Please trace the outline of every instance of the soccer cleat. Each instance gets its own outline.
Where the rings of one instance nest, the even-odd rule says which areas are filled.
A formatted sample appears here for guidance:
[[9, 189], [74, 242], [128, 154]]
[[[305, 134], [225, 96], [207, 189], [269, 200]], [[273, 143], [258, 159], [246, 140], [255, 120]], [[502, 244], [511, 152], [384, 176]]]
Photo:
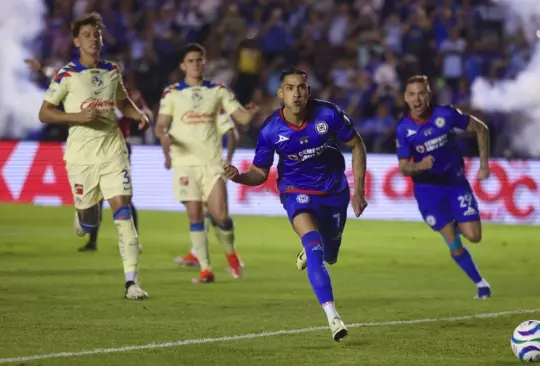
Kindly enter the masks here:
[[242, 278], [244, 265], [236, 253], [231, 253], [233, 254], [227, 254], [227, 260], [229, 264], [229, 266], [226, 271], [228, 271], [232, 274], [233, 278], [238, 279]]
[[86, 234], [80, 224], [78, 213], [76, 210], [74, 214], [73, 227], [76, 235], [80, 237], [84, 237]]
[[297, 255], [296, 262], [297, 269], [300, 271], [305, 270], [307, 266], [307, 260], [306, 255], [304, 247]]
[[491, 297], [491, 290], [489, 286], [484, 286], [486, 287], [480, 287], [478, 288], [478, 292], [474, 299], [489, 299], [487, 298]]
[[201, 271], [198, 278], [193, 278], [192, 281], [194, 284], [203, 283], [211, 283], [215, 282], [215, 277], [211, 271], [209, 270], [205, 270]]
[[342, 339], [348, 335], [348, 330], [344, 323], [340, 317], [336, 317], [329, 323], [332, 334], [333, 339], [337, 342], [341, 341]]
[[191, 253], [189, 253], [183, 257], [178, 257], [174, 259], [174, 262], [178, 264], [182, 265], [185, 267], [195, 268], [199, 268], [200, 266], [198, 259]]
[[79, 248], [78, 251], [80, 252], [97, 251], [97, 246], [96, 242], [89, 241], [87, 244]]
[[135, 300], [143, 300], [147, 298], [149, 294], [142, 290], [140, 286], [136, 283], [132, 281], [128, 281], [125, 286], [126, 288], [125, 297], [126, 299]]

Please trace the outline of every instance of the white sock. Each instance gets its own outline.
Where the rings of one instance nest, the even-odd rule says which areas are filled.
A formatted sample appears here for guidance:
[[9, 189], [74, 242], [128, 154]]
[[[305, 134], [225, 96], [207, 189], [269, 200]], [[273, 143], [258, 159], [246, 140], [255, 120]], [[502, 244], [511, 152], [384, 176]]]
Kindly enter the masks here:
[[192, 255], [196, 257], [195, 248], [194, 250], [193, 246], [190, 252]]
[[483, 278], [480, 282], [476, 283], [477, 288], [488, 287], [490, 287], [489, 283], [484, 279]]
[[323, 304], [322, 303], [322, 307], [326, 314], [329, 322], [331, 322], [334, 318], [339, 317], [339, 315], [336, 310], [335, 305], [336, 304], [332, 301], [330, 301]]
[[126, 272], [125, 274], [125, 278], [126, 282], [127, 282], [131, 281], [136, 283], [136, 278], [137, 273], [135, 272]]

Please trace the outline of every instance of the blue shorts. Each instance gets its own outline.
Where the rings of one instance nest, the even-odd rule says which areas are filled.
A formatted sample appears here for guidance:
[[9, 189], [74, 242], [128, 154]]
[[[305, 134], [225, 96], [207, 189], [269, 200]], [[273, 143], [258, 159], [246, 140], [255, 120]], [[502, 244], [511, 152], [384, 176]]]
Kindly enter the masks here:
[[415, 186], [414, 191], [420, 213], [427, 224], [435, 231], [439, 231], [448, 224], [454, 221], [458, 223], [466, 222], [479, 221], [480, 219], [478, 204], [470, 185], [458, 186], [438, 186], [422, 185], [420, 186]]
[[323, 195], [312, 195], [301, 193], [286, 193], [281, 195], [281, 202], [287, 213], [289, 220], [292, 223], [295, 216], [302, 213], [311, 213], [316, 219], [318, 223], [318, 227], [323, 239], [324, 249], [324, 258], [326, 262], [332, 264], [337, 261], [341, 240], [347, 217], [347, 211], [350, 199], [350, 193], [348, 189], [338, 193]]

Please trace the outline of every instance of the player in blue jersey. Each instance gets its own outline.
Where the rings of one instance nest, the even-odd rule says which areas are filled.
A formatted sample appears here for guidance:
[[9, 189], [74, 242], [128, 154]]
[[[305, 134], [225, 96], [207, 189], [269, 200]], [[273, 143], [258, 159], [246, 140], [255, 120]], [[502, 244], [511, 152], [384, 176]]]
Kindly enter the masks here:
[[459, 132], [476, 133], [480, 158], [480, 165], [477, 176], [481, 180], [487, 179], [490, 174], [488, 161], [490, 144], [488, 127], [477, 118], [452, 107], [431, 104], [431, 90], [427, 76], [413, 76], [407, 82], [404, 97], [410, 112], [402, 118], [397, 127], [397, 153], [399, 161], [399, 167], [403, 175], [412, 177], [414, 184], [414, 192], [420, 213], [427, 224], [434, 230], [440, 232], [449, 248], [453, 259], [477, 286], [477, 299], [484, 299], [491, 296], [490, 286], [478, 270], [469, 252], [460, 239], [462, 235], [474, 244], [481, 241], [481, 224], [478, 204], [464, 171], [464, 161], [456, 141]]
[[[305, 253], [308, 277], [314, 291], [327, 316], [333, 339], [339, 341], [349, 333], [335, 307], [331, 281], [325, 263], [332, 264], [336, 263], [347, 216], [347, 209], [350, 200], [356, 216], [360, 215], [367, 205], [364, 194], [364, 182], [366, 166], [366, 152], [363, 142], [347, 115], [334, 104], [310, 98], [310, 92], [307, 73], [292, 67], [282, 73], [278, 95], [283, 101], [284, 106], [270, 115], [263, 126], [257, 144], [253, 164], [247, 172], [240, 174], [237, 168], [230, 165], [225, 168], [228, 178], [237, 183], [256, 187], [266, 181], [276, 153], [279, 157], [277, 186], [281, 194], [281, 201], [296, 233], [300, 237]], [[339, 141], [352, 149], [352, 160], [355, 188], [351, 199], [348, 182], [345, 173], [345, 160], [338, 146]]]

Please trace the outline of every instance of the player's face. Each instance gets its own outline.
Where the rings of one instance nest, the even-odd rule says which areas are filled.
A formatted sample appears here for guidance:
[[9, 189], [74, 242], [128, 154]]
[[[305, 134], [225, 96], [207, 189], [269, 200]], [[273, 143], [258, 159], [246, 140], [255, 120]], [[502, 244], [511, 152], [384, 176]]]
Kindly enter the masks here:
[[80, 49], [81, 53], [90, 56], [94, 56], [98, 55], [103, 45], [101, 29], [97, 26], [93, 25], [86, 25], [81, 28], [79, 34], [74, 41], [75, 46]]
[[182, 70], [186, 75], [186, 77], [195, 78], [201, 78], [204, 70], [205, 60], [203, 56], [200, 52], [189, 52], [185, 57], [183, 61], [180, 66]]
[[422, 115], [428, 110], [430, 102], [431, 92], [429, 86], [425, 83], [419, 82], [407, 85], [404, 97], [407, 104], [411, 111], [415, 115]]
[[285, 77], [278, 91], [278, 95], [283, 101], [285, 107], [295, 114], [299, 113], [306, 107], [309, 96], [309, 90], [306, 77], [301, 75], [290, 75]]

